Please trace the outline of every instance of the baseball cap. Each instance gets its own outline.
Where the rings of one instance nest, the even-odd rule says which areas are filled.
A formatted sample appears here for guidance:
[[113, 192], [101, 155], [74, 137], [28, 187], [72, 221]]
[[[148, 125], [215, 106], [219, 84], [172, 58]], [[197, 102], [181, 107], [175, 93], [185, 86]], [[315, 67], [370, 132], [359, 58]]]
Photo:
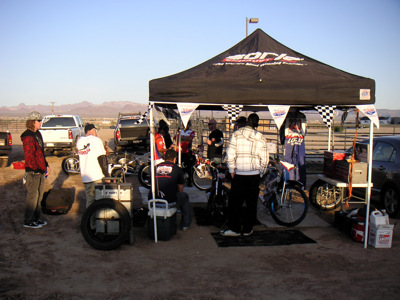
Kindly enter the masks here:
[[85, 125], [85, 133], [86, 133], [91, 130], [93, 129], [97, 129], [96, 128], [94, 125], [94, 124], [89, 123]]
[[27, 117], [27, 120], [31, 120], [38, 121], [42, 120], [42, 117], [40, 113], [36, 111], [33, 111], [29, 113]]

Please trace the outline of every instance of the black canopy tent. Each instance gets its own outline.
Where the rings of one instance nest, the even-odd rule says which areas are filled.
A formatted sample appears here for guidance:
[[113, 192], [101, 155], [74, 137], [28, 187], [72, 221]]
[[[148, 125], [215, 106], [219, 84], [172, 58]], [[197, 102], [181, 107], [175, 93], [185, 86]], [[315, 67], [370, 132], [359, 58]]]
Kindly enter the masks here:
[[164, 103], [199, 103], [198, 109], [211, 109], [206, 105], [211, 105], [213, 109], [218, 109], [213, 105], [220, 104], [263, 105], [282, 105], [301, 106], [305, 109], [318, 105], [352, 106], [375, 103], [375, 84], [374, 80], [351, 74], [340, 70], [308, 57], [283, 45], [264, 33], [261, 29], [257, 29], [249, 36], [231, 48], [209, 60], [192, 68], [176, 74], [162, 78], [151, 80], [149, 84], [149, 102]]
[[[231, 48], [209, 60], [192, 68], [176, 74], [149, 81], [149, 101], [151, 105], [175, 108], [180, 105], [189, 104], [200, 110], [221, 110], [223, 105], [241, 106], [242, 110], [253, 111], [268, 110], [268, 105], [281, 105], [297, 107], [303, 110], [313, 109], [318, 105], [344, 108], [375, 104], [375, 80], [348, 73], [325, 64], [306, 56], [287, 47], [273, 39], [260, 29], [256, 29], [253, 33]], [[367, 212], [369, 212], [369, 206], [371, 183], [372, 147], [370, 147], [367, 204]], [[373, 125], [371, 121], [370, 132], [370, 142], [372, 145], [373, 133]], [[150, 121], [153, 129], [153, 121], [152, 110], [150, 110]], [[154, 166], [153, 153], [153, 147], [151, 147], [152, 155], [152, 170]], [[151, 144], [154, 145], [154, 137], [151, 133]], [[156, 224], [154, 224], [156, 243], [157, 239]], [[154, 185], [152, 184], [153, 198], [154, 196]], [[152, 171], [152, 182], [154, 182], [154, 175]], [[365, 234], [369, 231], [366, 225]], [[368, 246], [365, 239], [364, 247]]]

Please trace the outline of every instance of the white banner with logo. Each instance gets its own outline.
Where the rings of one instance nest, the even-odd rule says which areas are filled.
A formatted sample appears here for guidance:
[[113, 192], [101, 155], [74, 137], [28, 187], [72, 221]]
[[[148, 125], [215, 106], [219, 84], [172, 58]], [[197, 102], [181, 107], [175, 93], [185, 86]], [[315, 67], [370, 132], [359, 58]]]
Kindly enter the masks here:
[[288, 112], [290, 108], [290, 106], [286, 105], [268, 105], [268, 108], [275, 122], [278, 129], [279, 130], [285, 119]]
[[373, 123], [379, 129], [380, 124], [378, 115], [374, 105], [360, 105], [356, 106], [360, 111], [361, 112], [370, 119]]
[[184, 128], [186, 127], [191, 115], [196, 109], [198, 106], [198, 104], [188, 103], [179, 103], [177, 105], [180, 115]]

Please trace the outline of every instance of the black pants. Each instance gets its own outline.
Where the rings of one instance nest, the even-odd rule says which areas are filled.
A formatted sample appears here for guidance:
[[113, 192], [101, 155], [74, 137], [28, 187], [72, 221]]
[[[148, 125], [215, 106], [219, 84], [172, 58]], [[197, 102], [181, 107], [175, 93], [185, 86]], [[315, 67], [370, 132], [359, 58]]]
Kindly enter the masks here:
[[181, 156], [182, 162], [183, 162], [185, 166], [184, 171], [185, 172], [189, 175], [187, 181], [188, 184], [191, 184], [192, 173], [193, 169], [192, 169], [195, 162], [195, 156], [190, 153], [182, 153]]
[[[233, 179], [229, 197], [228, 220], [227, 224], [230, 230], [240, 233], [242, 231], [246, 233], [251, 231], [257, 220], [257, 206], [259, 191], [260, 175], [250, 175], [248, 176], [236, 174]], [[244, 202], [247, 207], [242, 207]]]

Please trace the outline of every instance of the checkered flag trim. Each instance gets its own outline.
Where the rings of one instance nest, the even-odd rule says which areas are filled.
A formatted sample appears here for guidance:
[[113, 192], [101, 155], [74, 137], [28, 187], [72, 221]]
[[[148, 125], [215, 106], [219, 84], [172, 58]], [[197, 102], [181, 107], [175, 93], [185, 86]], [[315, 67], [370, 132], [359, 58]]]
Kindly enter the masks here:
[[228, 116], [231, 122], [233, 122], [236, 120], [240, 113], [243, 109], [243, 105], [223, 105], [223, 109], [228, 112]]
[[334, 116], [334, 113], [336, 106], [331, 106], [325, 105], [327, 106], [315, 106], [315, 108], [320, 114], [323, 120], [327, 127], [330, 127]]
[[147, 116], [148, 112], [149, 114], [150, 109], [152, 109], [154, 104], [152, 102], [150, 105], [149, 103], [148, 109], [144, 114], [140, 116], [140, 118], [133, 124], [140, 124], [142, 123], [146, 120]]

